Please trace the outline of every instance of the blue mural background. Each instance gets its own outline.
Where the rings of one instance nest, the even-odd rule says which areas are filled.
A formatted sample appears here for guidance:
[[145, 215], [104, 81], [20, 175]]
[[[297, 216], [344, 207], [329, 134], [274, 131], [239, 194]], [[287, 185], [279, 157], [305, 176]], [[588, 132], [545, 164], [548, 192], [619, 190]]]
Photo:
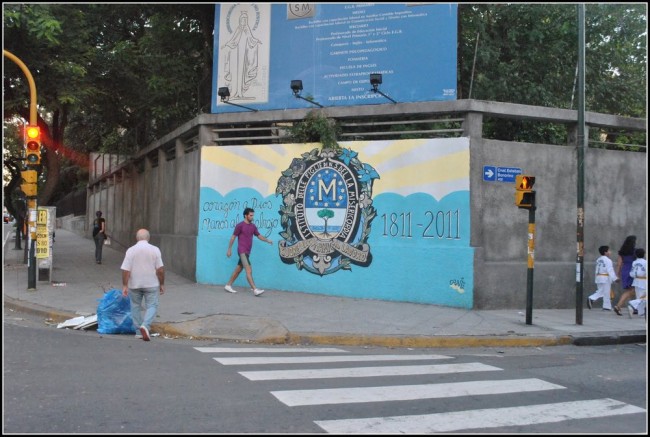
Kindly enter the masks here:
[[[264, 289], [295, 291], [352, 297], [435, 304], [465, 308], [473, 307], [473, 267], [474, 249], [470, 247], [470, 194], [468, 188], [451, 191], [438, 200], [430, 194], [421, 191], [406, 195], [378, 189], [372, 200], [377, 212], [368, 241], [373, 260], [368, 267], [351, 265], [351, 270], [342, 270], [321, 276], [300, 270], [294, 265], [283, 263], [279, 255], [278, 243], [282, 241], [279, 209], [283, 199], [275, 194], [265, 195], [256, 189], [248, 187], [235, 188], [223, 194], [211, 186], [202, 186], [200, 194], [199, 235], [197, 242], [197, 282], [222, 285], [226, 283], [237, 263], [237, 257], [226, 258], [227, 247], [235, 225], [243, 219], [242, 213], [245, 207], [255, 208], [255, 223], [262, 234], [274, 242], [273, 247], [254, 238], [251, 260], [256, 284]], [[462, 146], [453, 146], [448, 153], [431, 161], [443, 161], [457, 155]], [[227, 173], [228, 162], [223, 162], [224, 171], [223, 180], [233, 186], [232, 176]], [[243, 273], [235, 283], [234, 287], [249, 288]], [[403, 156], [409, 156], [408, 141], [402, 143]], [[225, 160], [233, 150], [218, 154]], [[413, 152], [423, 149], [423, 145], [413, 145]], [[284, 162], [291, 162], [292, 156], [285, 155]], [[464, 180], [464, 170], [459, 168], [460, 178]], [[380, 167], [387, 175], [386, 165]], [[392, 182], [384, 180], [388, 188]], [[369, 151], [375, 145], [365, 147]], [[430, 146], [426, 150], [436, 150]]]

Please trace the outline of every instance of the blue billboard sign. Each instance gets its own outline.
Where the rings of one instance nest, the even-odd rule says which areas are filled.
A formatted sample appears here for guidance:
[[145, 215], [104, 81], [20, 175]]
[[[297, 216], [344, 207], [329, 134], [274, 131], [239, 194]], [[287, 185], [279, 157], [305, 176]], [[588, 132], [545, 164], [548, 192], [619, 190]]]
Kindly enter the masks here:
[[338, 4], [301, 4], [232, 3], [216, 5], [215, 18], [212, 113], [247, 110], [223, 102], [218, 93], [219, 88], [229, 88], [228, 102], [260, 110], [287, 109], [310, 107], [309, 103], [295, 97], [290, 87], [291, 80], [301, 80], [303, 85], [301, 95], [324, 106], [340, 106], [387, 103], [387, 99], [379, 93], [371, 92], [370, 74], [382, 74], [382, 82], [378, 89], [398, 102], [411, 102], [456, 99], [457, 5], [416, 3], [408, 4], [360, 3]]

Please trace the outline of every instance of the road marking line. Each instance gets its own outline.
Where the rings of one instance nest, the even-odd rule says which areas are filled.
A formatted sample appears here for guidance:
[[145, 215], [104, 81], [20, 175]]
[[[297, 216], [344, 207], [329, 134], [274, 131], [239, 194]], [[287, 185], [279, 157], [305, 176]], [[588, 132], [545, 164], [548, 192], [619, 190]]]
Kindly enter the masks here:
[[304, 363], [341, 362], [364, 361], [379, 361], [420, 360], [443, 359], [451, 359], [452, 357], [441, 355], [352, 355], [348, 356], [325, 356], [295, 357], [245, 357], [223, 358], [212, 358], [224, 365], [238, 365], [261, 364], [281, 364]]
[[270, 392], [282, 402], [289, 406], [358, 403], [409, 400], [499, 394], [561, 389], [565, 387], [533, 378], [527, 379], [476, 381], [449, 383], [369, 387], [360, 387], [329, 389], [275, 391]]
[[457, 431], [462, 430], [514, 426], [520, 426], [559, 422], [567, 420], [604, 417], [609, 416], [640, 413], [645, 413], [644, 409], [611, 399], [605, 399], [565, 402], [504, 408], [469, 410], [434, 414], [368, 418], [340, 420], [331, 420], [315, 421], [315, 423], [327, 432], [341, 435], [348, 434], [426, 434]]
[[459, 363], [457, 364], [427, 365], [413, 366], [392, 366], [345, 368], [319, 369], [280, 370], [270, 371], [261, 371], [239, 372], [243, 376], [250, 380], [256, 381], [261, 380], [280, 380], [305, 379], [360, 377], [393, 376], [404, 375], [443, 374], [468, 372], [491, 371], [497, 371], [503, 369], [479, 363]]
[[335, 348], [311, 348], [313, 349], [305, 348], [243, 348], [245, 347], [237, 348], [211, 347], [194, 347], [197, 351], [205, 353], [273, 353], [296, 352], [302, 353], [306, 352], [323, 353], [331, 352], [342, 353], [346, 353], [349, 351]]

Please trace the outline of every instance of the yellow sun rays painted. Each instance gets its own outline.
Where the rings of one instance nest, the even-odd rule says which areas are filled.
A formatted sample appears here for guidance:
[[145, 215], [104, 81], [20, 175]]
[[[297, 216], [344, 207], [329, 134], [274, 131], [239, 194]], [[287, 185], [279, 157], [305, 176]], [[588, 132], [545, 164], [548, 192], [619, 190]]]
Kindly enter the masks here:
[[[349, 142], [341, 143], [342, 147], [349, 148], [358, 154], [357, 158], [362, 162], [374, 168], [380, 175], [380, 179], [375, 180], [376, 193], [399, 190], [402, 194], [412, 185], [417, 192], [417, 188], [439, 184], [444, 187], [445, 192], [457, 189], [467, 189], [463, 181], [469, 181], [469, 147], [467, 138], [443, 139], [434, 139]], [[262, 145], [230, 147], [202, 147], [202, 160], [212, 165], [203, 167], [204, 172], [218, 172], [221, 168], [230, 179], [241, 177], [241, 181], [230, 181], [229, 185], [268, 187], [265, 196], [271, 195], [283, 171], [289, 168], [293, 159], [320, 147], [319, 143], [301, 144]], [[202, 181], [213, 180], [218, 175], [211, 174], [202, 176]], [[458, 186], [454, 181], [462, 181]]]

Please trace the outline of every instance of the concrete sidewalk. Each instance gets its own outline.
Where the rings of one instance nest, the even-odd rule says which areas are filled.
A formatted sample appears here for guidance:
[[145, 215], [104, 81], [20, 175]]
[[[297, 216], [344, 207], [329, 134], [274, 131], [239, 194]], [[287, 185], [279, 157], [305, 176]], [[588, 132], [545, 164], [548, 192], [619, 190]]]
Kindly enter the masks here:
[[[365, 345], [404, 347], [540, 346], [574, 344], [588, 345], [645, 342], [647, 335], [647, 322], [636, 315], [631, 320], [625, 312], [622, 317], [596, 307], [583, 310], [583, 325], [575, 324], [575, 309], [533, 309], [532, 325], [525, 325], [525, 308], [509, 310], [467, 310], [432, 305], [337, 297], [305, 293], [268, 290], [261, 296], [254, 297], [250, 289], [236, 286], [237, 293], [231, 295], [220, 286], [197, 284], [167, 270], [166, 275], [166, 293], [161, 297], [158, 314], [151, 331], [162, 335], [200, 339], [278, 343]], [[34, 313], [57, 323], [81, 315], [96, 314], [98, 302], [105, 292], [113, 288], [121, 289], [121, 264], [124, 254], [112, 246], [104, 246], [102, 265], [94, 263], [94, 242], [62, 229], [57, 229], [53, 252], [52, 280], [36, 282], [36, 290], [28, 291], [28, 272], [23, 260], [23, 251], [14, 249], [13, 235], [3, 242], [3, 294], [5, 309]], [[585, 286], [585, 298], [592, 287]], [[264, 278], [255, 278], [263, 286]], [[566, 292], [575, 293], [570, 286]], [[163, 260], [172, 254], [163, 254]]]

